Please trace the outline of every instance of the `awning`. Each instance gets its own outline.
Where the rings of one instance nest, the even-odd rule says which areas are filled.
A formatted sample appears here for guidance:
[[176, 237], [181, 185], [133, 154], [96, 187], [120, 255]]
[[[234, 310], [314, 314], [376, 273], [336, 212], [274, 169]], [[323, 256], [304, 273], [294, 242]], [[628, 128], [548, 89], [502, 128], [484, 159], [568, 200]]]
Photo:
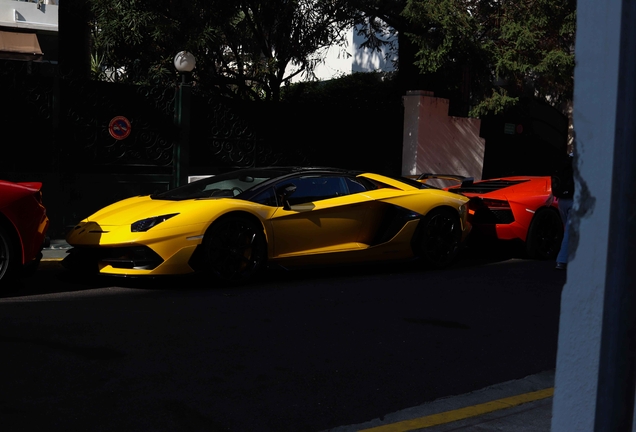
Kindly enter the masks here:
[[4, 31], [0, 31], [0, 52], [6, 52], [42, 55], [43, 53], [35, 33], [28, 33]]

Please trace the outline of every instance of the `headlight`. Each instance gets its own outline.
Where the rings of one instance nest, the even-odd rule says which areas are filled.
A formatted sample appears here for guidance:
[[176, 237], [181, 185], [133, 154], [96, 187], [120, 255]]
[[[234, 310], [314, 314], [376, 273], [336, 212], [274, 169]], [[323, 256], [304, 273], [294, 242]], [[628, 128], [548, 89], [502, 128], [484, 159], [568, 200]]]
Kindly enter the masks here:
[[140, 220], [135, 222], [131, 224], [131, 232], [145, 232], [157, 225], [179, 214], [180, 213], [173, 213], [175, 214], [170, 214], [152, 217]]

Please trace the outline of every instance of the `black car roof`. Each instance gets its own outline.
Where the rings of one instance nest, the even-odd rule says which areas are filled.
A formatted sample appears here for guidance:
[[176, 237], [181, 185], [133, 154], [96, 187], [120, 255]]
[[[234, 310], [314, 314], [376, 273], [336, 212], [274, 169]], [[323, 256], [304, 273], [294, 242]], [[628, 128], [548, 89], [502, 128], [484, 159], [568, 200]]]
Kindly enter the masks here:
[[281, 172], [287, 174], [307, 172], [320, 172], [325, 173], [348, 174], [358, 175], [364, 171], [358, 170], [344, 169], [340, 168], [330, 167], [325, 167], [311, 166], [307, 167], [303, 166], [270, 166], [266, 167], [258, 167], [242, 168], [234, 171], [239, 171], [243, 170], [248, 171], [276, 171]]
[[354, 177], [364, 172], [345, 169], [329, 167], [318, 167], [314, 166], [310, 167], [294, 166], [270, 166], [268, 167], [258, 167], [240, 168], [212, 175], [213, 179], [204, 178], [163, 192], [159, 192], [151, 195], [151, 199], [189, 199], [191, 193], [202, 183], [207, 184], [211, 181], [223, 181], [228, 178], [240, 177], [264, 177], [263, 181], [241, 192], [241, 198], [248, 200], [253, 196], [259, 193], [264, 189], [279, 182], [283, 182], [294, 177], [306, 175], [324, 175], [326, 176], [333, 175]]
[[291, 166], [282, 166], [278, 167], [274, 166], [275, 167], [249, 168], [237, 171], [253, 172], [264, 171], [273, 171], [280, 174], [268, 180], [263, 182], [246, 192], [245, 199], [249, 199], [272, 185], [286, 178], [304, 174], [323, 174], [327, 175], [331, 174], [356, 176], [364, 172], [362, 171], [328, 167], [313, 167]]

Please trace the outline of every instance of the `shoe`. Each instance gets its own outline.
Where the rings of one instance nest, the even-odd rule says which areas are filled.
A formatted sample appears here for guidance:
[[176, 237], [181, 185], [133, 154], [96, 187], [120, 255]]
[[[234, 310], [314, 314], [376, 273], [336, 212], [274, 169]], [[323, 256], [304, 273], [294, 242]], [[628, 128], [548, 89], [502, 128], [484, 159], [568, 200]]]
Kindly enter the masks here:
[[557, 262], [555, 268], [555, 269], [560, 270], [566, 270], [567, 266], [567, 264], [565, 263]]

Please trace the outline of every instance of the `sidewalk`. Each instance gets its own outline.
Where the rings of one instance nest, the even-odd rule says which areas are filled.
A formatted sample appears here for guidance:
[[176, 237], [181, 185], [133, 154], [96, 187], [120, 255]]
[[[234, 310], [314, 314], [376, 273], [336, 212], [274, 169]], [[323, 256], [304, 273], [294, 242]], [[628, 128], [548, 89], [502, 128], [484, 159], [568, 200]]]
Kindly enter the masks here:
[[552, 399], [554, 380], [554, 371], [548, 371], [518, 380], [510, 381], [466, 394], [442, 399], [387, 415], [382, 420], [376, 419], [362, 424], [338, 427], [323, 432], [404, 432], [409, 431], [444, 432], [550, 432], [552, 409]]
[[43, 257], [41, 261], [60, 261], [67, 256], [66, 252], [71, 246], [63, 240], [55, 240], [51, 239], [49, 245], [42, 250]]

